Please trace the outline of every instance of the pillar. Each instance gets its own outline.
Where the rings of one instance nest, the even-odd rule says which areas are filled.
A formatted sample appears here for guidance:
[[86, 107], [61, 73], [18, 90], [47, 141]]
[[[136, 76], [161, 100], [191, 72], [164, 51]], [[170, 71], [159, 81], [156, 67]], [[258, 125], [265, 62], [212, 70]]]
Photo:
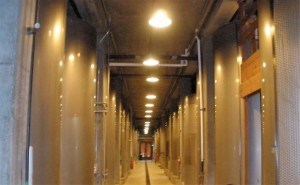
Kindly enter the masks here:
[[201, 39], [202, 62], [203, 64], [202, 68], [203, 70], [203, 78], [202, 82], [203, 92], [203, 102], [205, 110], [204, 113], [204, 171], [204, 184], [215, 184], [215, 164], [216, 166], [215, 159], [215, 115], [215, 98], [214, 94], [215, 90], [214, 85], [215, 81], [214, 80], [214, 66], [213, 45], [212, 38], [209, 36], [203, 36]]
[[37, 9], [37, 22], [39, 22], [41, 26], [35, 35], [35, 44], [33, 58], [31, 90], [30, 109], [29, 144], [33, 149], [33, 182], [37, 184], [60, 184], [60, 169], [61, 147], [61, 142], [62, 110], [62, 106], [61, 105], [63, 101], [62, 90], [62, 69], [60, 64], [69, 61], [65, 56], [65, 44], [66, 18], [67, 2], [64, 0], [45, 0], [43, 1], [39, 1]]
[[108, 62], [106, 57], [107, 51], [107, 38], [104, 33], [102, 34], [98, 34], [97, 39], [97, 77], [96, 100], [96, 107], [95, 114], [96, 112], [95, 131], [95, 160], [94, 169], [95, 177], [94, 184], [99, 185], [104, 183], [106, 179], [102, 177], [106, 175], [105, 152], [106, 146], [105, 148], [106, 132], [107, 112], [109, 85], [109, 71]]
[[[63, 184], [93, 184], [94, 178], [94, 141], [95, 111], [96, 67], [96, 30], [91, 26], [85, 22], [76, 18], [68, 17], [67, 21], [66, 52], [67, 60], [58, 65], [61, 70], [61, 78], [60, 78], [62, 86], [61, 111], [62, 122], [61, 123], [61, 132], [60, 183]], [[74, 56], [74, 60], [69, 60], [69, 56]]]
[[234, 23], [230, 23], [220, 28], [215, 34], [214, 41], [214, 59], [215, 93], [215, 123], [216, 155], [215, 184], [241, 184], [241, 159], [240, 155], [241, 125], [240, 103], [239, 88], [239, 65], [237, 61], [237, 51], [236, 28]]

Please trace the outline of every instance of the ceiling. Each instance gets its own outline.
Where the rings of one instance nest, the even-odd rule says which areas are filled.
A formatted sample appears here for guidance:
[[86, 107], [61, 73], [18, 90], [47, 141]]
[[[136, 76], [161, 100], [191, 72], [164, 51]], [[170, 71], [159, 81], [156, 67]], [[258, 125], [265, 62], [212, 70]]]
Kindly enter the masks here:
[[[158, 127], [166, 118], [171, 107], [178, 100], [179, 96], [180, 81], [183, 79], [189, 80], [194, 80], [197, 70], [197, 53], [193, 52], [195, 40], [195, 36], [205, 32], [211, 32], [221, 25], [229, 21], [236, 10], [237, 6], [236, 1], [230, 0], [143, 0], [71, 0], [71, 4], [78, 16], [96, 27], [98, 33], [103, 34], [110, 30], [110, 39], [112, 48], [110, 54], [116, 56], [111, 62], [123, 63], [142, 63], [145, 57], [152, 55], [159, 59], [161, 64], [179, 64], [181, 61], [175, 58], [184, 54], [187, 48], [190, 52], [190, 59], [187, 66], [183, 67], [146, 67], [142, 66], [136, 67], [111, 67], [112, 79], [121, 79], [124, 87], [123, 95], [127, 100], [133, 115], [135, 125], [142, 130], [145, 120], [151, 121], [152, 128]], [[172, 20], [172, 24], [168, 28], [159, 29], [151, 27], [148, 23], [148, 21], [157, 9], [164, 9]], [[148, 119], [145, 118], [146, 103], [154, 103], [152, 118]], [[161, 79], [156, 83], [152, 83], [146, 82], [146, 77], [152, 75]], [[154, 94], [158, 97], [154, 100], [146, 100], [146, 94]], [[209, 22], [217, 22], [217, 24], [209, 24]], [[236, 8], [232, 8], [233, 3]]]

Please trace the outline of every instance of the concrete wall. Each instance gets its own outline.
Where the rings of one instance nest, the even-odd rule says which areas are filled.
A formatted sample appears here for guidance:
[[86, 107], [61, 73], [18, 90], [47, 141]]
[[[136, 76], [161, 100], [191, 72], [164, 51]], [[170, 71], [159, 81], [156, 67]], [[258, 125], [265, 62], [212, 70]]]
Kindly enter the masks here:
[[[75, 18], [68, 17], [66, 43], [66, 54], [67, 58], [60, 67], [62, 71], [61, 75], [62, 79], [62, 86], [61, 115], [62, 119], [61, 126], [62, 131], [61, 136], [61, 184], [92, 184], [94, 179], [93, 173], [94, 155], [94, 124], [95, 118], [94, 116], [95, 92], [96, 58], [96, 33], [95, 29], [86, 23]], [[74, 61], [68, 58], [72, 55], [74, 56]]]
[[18, 0], [6, 1], [2, 0], [0, 8], [1, 22], [0, 38], [1, 42], [0, 49], [0, 79], [1, 83], [0, 92], [0, 147], [0, 163], [1, 167], [0, 172], [0, 182], [4, 184], [20, 184], [25, 182], [26, 159], [27, 129], [29, 88], [31, 59], [32, 43], [33, 36], [26, 35], [26, 26], [32, 26], [34, 22], [35, 10], [35, 1], [30, 0], [22, 1]]
[[238, 71], [239, 67], [237, 61], [237, 49], [235, 25], [232, 23], [221, 28], [216, 32], [214, 38], [215, 68], [215, 117], [216, 159], [216, 177], [215, 184], [240, 184], [241, 181], [240, 177], [241, 173], [240, 164], [241, 166], [240, 149], [240, 124], [241, 120], [240, 115], [239, 79]]
[[66, 9], [66, 1], [56, 0], [39, 1], [38, 14], [38, 22], [42, 25], [36, 36], [32, 87], [32, 100], [30, 126], [30, 144], [33, 148], [34, 155], [33, 162], [33, 179], [36, 184], [59, 184], [60, 178], [60, 159], [61, 149], [60, 145], [61, 139], [61, 114], [60, 109], [62, 91], [60, 82], [61, 74], [60, 62], [65, 60], [64, 51], [65, 53]]

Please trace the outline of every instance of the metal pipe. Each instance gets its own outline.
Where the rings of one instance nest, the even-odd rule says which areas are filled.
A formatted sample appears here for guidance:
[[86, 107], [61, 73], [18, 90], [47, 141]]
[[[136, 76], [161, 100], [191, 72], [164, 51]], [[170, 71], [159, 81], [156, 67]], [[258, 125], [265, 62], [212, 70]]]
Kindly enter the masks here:
[[[30, 147], [31, 139], [30, 141], [31, 131], [31, 114], [32, 106], [33, 82], [34, 66], [35, 58], [36, 34], [32, 34], [31, 50], [30, 69], [28, 97], [27, 123], [27, 132], [26, 151], [26, 166], [25, 179], [28, 183], [30, 177], [29, 176], [29, 169], [30, 161], [29, 163], [30, 157]], [[32, 3], [32, 7], [35, 11], [33, 15], [32, 14], [33, 23], [38, 23], [39, 15], [39, 0], [36, 0], [36, 1]]]
[[29, 163], [28, 168], [28, 185], [33, 185], [33, 148], [31, 145], [29, 148], [29, 160], [28, 158], [29, 162], [27, 163]]
[[[199, 78], [198, 76], [199, 86], [199, 99], [200, 121], [200, 158], [203, 165], [204, 158], [204, 154], [203, 150], [204, 148], [204, 144], [203, 140], [204, 138], [203, 133], [204, 135], [203, 127], [204, 129], [203, 123], [204, 125], [203, 121], [204, 123], [203, 115], [204, 117], [203, 111], [205, 111], [205, 109], [203, 106], [203, 97], [202, 80], [202, 68], [201, 51], [201, 42], [198, 36], [196, 36], [197, 43], [198, 61], [198, 72]], [[202, 170], [203, 172], [203, 169]]]
[[[122, 67], [152, 67], [152, 66], [147, 66], [141, 63], [115, 63], [111, 62], [110, 61], [109, 66]], [[184, 67], [188, 66], [188, 62], [186, 61], [184, 61], [179, 64], [160, 64], [153, 66], [153, 67]]]

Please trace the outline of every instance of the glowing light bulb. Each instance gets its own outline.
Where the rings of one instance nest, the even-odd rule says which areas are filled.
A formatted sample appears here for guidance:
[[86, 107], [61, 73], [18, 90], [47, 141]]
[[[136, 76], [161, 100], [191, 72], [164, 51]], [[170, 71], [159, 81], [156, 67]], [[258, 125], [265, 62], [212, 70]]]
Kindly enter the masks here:
[[151, 58], [146, 60], [143, 62], [144, 65], [149, 66], [155, 66], [159, 64], [159, 61]]
[[75, 58], [73, 54], [72, 53], [69, 57], [70, 62], [71, 61], [74, 61]]
[[164, 28], [170, 25], [171, 25], [172, 21], [167, 15], [165, 11], [163, 10], [158, 10], [154, 15], [149, 21], [148, 23], [152, 26], [156, 28]]
[[154, 107], [154, 104], [147, 104], [144, 106], [149, 107]]
[[156, 99], [156, 96], [154, 95], [147, 95], [146, 98], [149, 99]]
[[146, 79], [146, 81], [154, 83], [154, 82], [158, 82], [160, 80], [158, 78], [154, 77], [150, 77]]

